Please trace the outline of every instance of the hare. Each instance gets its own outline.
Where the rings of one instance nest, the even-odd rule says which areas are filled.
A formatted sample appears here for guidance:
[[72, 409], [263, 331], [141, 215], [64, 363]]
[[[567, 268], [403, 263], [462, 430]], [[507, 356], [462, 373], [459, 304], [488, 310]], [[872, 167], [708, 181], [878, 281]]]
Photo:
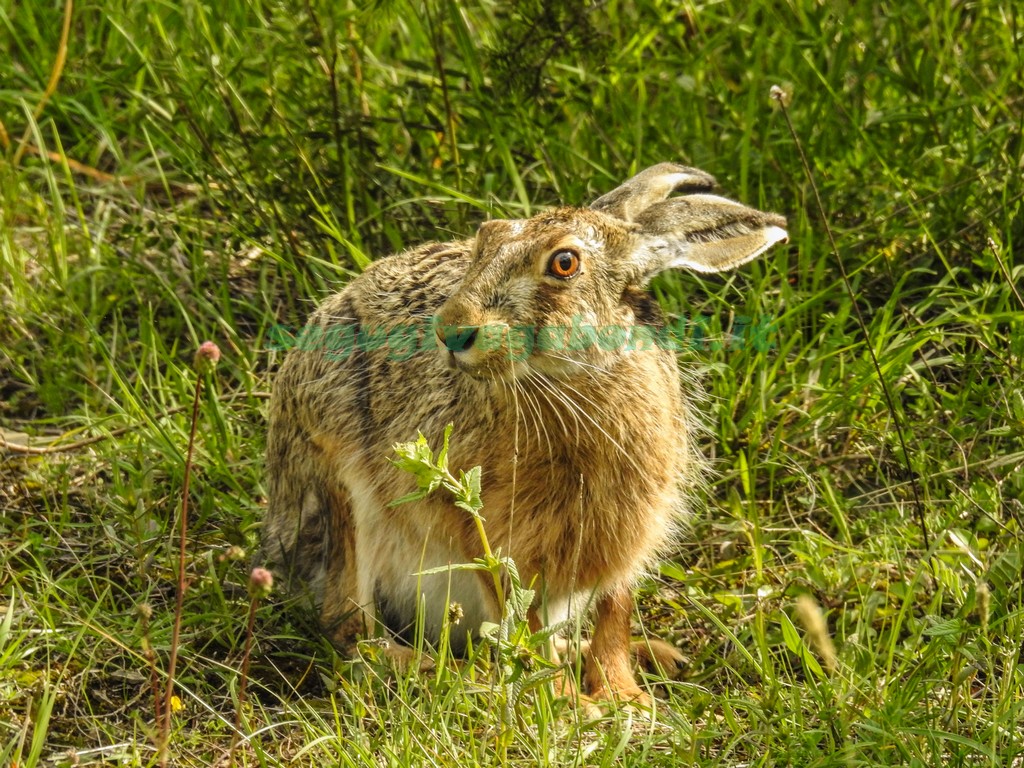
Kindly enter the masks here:
[[529, 610], [531, 627], [565, 617], [571, 608], [591, 600], [595, 623], [585, 662], [585, 681], [592, 699], [644, 699], [631, 666], [632, 586], [670, 546], [705, 464], [695, 441], [695, 421], [671, 345], [662, 343], [663, 315], [646, 286], [653, 275], [673, 267], [713, 273], [740, 266], [787, 238], [784, 219], [709, 193], [716, 181], [701, 170], [665, 163], [647, 169], [586, 207], [563, 207], [523, 220], [488, 220], [470, 240], [425, 245], [379, 260], [317, 309], [277, 375], [270, 411], [267, 459], [269, 499], [263, 530], [264, 556], [291, 579], [307, 585], [318, 604], [323, 628], [339, 648], [353, 650], [358, 638], [377, 629], [406, 640], [419, 610], [427, 639], [436, 641], [451, 603], [460, 603], [468, 631], [501, 615], [493, 583], [474, 571], [423, 572], [479, 558], [482, 546], [472, 519], [440, 492], [413, 503], [390, 507], [388, 503], [416, 489], [415, 479], [389, 462], [394, 444], [415, 439], [418, 431], [437, 447], [447, 424], [455, 424], [448, 460], [453, 468], [481, 467], [487, 537], [516, 563], [524, 584], [535, 583], [542, 598]]

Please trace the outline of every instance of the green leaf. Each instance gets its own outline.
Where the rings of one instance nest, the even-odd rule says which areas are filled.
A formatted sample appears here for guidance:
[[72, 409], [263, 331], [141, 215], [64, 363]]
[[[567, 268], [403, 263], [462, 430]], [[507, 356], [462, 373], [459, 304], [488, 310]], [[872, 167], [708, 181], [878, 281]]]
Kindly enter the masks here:
[[428, 492], [423, 490], [418, 490], [405, 495], [397, 499], [392, 500], [388, 504], [389, 507], [395, 507], [407, 503], [420, 500], [428, 495]]
[[924, 629], [922, 633], [924, 636], [936, 638], [955, 637], [963, 633], [965, 626], [964, 620], [958, 618], [953, 618], [939, 621]]
[[544, 626], [536, 632], [531, 634], [528, 639], [527, 643], [530, 648], [539, 648], [552, 637], [560, 632], [564, 629], [571, 627], [575, 623], [570, 619], [566, 619], [559, 622]]
[[448, 472], [447, 459], [449, 448], [449, 442], [453, 427], [453, 423], [448, 423], [444, 430], [442, 447], [438, 455], [436, 464], [439, 469], [446, 473]]
[[[394, 451], [398, 456], [391, 459], [392, 463], [400, 469], [410, 473], [415, 477], [419, 491], [411, 493], [395, 501], [391, 502], [389, 506], [395, 506], [399, 504], [421, 499], [433, 492], [441, 485], [445, 478], [446, 472], [437, 467], [434, 462], [433, 454], [424, 436], [420, 432], [416, 441], [395, 444]], [[445, 447], [447, 449], [447, 436]]]
[[481, 467], [475, 467], [466, 472], [461, 472], [458, 483], [459, 489], [456, 494], [456, 506], [469, 512], [477, 517], [483, 506], [481, 495]]

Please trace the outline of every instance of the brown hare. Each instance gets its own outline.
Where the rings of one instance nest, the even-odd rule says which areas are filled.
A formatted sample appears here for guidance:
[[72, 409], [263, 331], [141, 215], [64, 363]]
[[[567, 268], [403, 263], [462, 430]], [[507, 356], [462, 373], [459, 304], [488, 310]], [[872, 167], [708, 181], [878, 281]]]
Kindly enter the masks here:
[[544, 600], [531, 608], [531, 626], [565, 617], [571, 606], [593, 604], [595, 623], [585, 662], [586, 683], [593, 698], [644, 699], [632, 672], [631, 651], [632, 586], [669, 546], [703, 466], [674, 351], [664, 340], [662, 312], [645, 286], [654, 274], [675, 267], [714, 273], [744, 264], [786, 238], [784, 219], [709, 193], [715, 180], [701, 170], [665, 163], [647, 169], [585, 208], [560, 208], [523, 220], [489, 220], [467, 241], [428, 244], [378, 261], [315, 312], [279, 372], [271, 405], [267, 461], [270, 498], [263, 531], [264, 556], [283, 574], [308, 586], [320, 608], [322, 625], [338, 647], [352, 651], [358, 638], [379, 628], [406, 639], [420, 610], [427, 640], [436, 641], [450, 603], [461, 603], [468, 631], [499, 618], [493, 583], [477, 572], [458, 570], [422, 575], [429, 568], [470, 562], [482, 553], [474, 521], [442, 492], [395, 508], [388, 503], [416, 489], [415, 479], [391, 464], [393, 445], [424, 435], [436, 448], [447, 424], [455, 424], [448, 464], [458, 470], [481, 466], [487, 537], [516, 563], [524, 584], [533, 583]]

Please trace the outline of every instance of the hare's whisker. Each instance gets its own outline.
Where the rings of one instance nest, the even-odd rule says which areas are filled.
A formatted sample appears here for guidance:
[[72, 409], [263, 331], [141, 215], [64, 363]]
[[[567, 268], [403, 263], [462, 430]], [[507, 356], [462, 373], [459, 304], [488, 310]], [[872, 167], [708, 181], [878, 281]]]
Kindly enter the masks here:
[[[536, 429], [538, 437], [543, 437], [544, 441], [547, 446], [547, 455], [549, 459], [553, 459], [554, 455], [553, 447], [547, 425], [547, 421], [544, 417], [543, 411], [537, 398], [536, 393], [530, 391], [517, 380], [517, 385], [524, 398], [531, 407], [532, 413], [535, 419]], [[532, 372], [527, 379], [532, 378]]]
[[602, 374], [607, 374], [609, 370], [596, 364], [576, 359], [566, 355], [551, 353], [549, 356], [554, 359], [570, 363], [580, 368], [583, 373], [596, 372]]
[[[582, 424], [580, 418], [582, 411], [578, 403], [563, 398], [559, 398], [559, 405], [552, 402], [549, 390], [554, 386], [554, 382], [547, 378], [542, 376], [536, 376], [536, 384], [540, 387], [539, 394], [543, 395], [550, 408], [558, 414], [564, 410], [568, 410], [569, 414], [573, 417], [575, 426], [575, 443], [578, 445], [580, 441]], [[569, 434], [568, 429], [564, 428], [566, 436]], [[558, 406], [568, 406], [563, 409]]]
[[[536, 374], [531, 374], [529, 380], [534, 383], [536, 387], [535, 391], [538, 396], [543, 396], [550, 410], [558, 421], [562, 429], [562, 434], [566, 437], [570, 436], [570, 431], [566, 423], [562, 417], [562, 413], [565, 409], [557, 407], [550, 399], [545, 391], [543, 377]], [[579, 418], [573, 407], [568, 410], [575, 420], [576, 426], [576, 442], [578, 445], [579, 439]], [[553, 455], [549, 450], [549, 455]]]
[[534, 416], [530, 413], [529, 406], [522, 398], [522, 391], [516, 380], [513, 379], [505, 383], [514, 400], [516, 417], [515, 422], [515, 430], [517, 435], [522, 428], [522, 433], [525, 437], [523, 451], [524, 457], [528, 457], [532, 448], [531, 427], [535, 429], [535, 424], [531, 424]]
[[[528, 393], [535, 405], [548, 448], [548, 458], [553, 461], [555, 457], [555, 453], [549, 429], [549, 420], [545, 418], [543, 405], [539, 400], [541, 393], [534, 389]], [[566, 430], [563, 424], [563, 432]]]
[[[583, 409], [550, 381], [544, 380], [549, 392], [568, 406], [577, 408], [578, 412], [592, 424], [617, 450], [621, 455], [633, 468], [642, 473], [643, 469], [627, 450], [589, 413]], [[562, 380], [558, 385], [569, 390], [583, 400], [596, 407], [595, 403], [576, 389]]]
[[[514, 434], [515, 449], [518, 450], [518, 438], [520, 426], [528, 431], [523, 409], [521, 406], [518, 395], [520, 391], [516, 380], [514, 377], [510, 379], [501, 378], [501, 384], [504, 392], [503, 396], [507, 402], [510, 398], [513, 403], [515, 416], [514, 425], [515, 425]], [[527, 440], [526, 447], [528, 453], [530, 443]]]

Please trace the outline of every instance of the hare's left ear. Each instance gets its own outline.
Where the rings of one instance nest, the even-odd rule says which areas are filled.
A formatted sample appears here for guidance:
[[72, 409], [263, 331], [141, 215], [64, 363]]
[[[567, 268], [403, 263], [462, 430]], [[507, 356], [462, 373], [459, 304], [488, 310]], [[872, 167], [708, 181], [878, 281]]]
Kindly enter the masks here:
[[669, 197], [673, 193], [709, 192], [715, 187], [715, 179], [710, 174], [695, 168], [669, 163], [662, 163], [648, 168], [634, 176], [615, 189], [594, 201], [589, 207], [625, 221], [631, 221], [650, 206]]
[[640, 242], [632, 257], [638, 282], [643, 283], [659, 272], [673, 268], [686, 268], [705, 273], [725, 271], [749, 262], [776, 244], [788, 240], [785, 219], [777, 214], [763, 212], [715, 195], [692, 194], [665, 200], [648, 206], [632, 219]]

